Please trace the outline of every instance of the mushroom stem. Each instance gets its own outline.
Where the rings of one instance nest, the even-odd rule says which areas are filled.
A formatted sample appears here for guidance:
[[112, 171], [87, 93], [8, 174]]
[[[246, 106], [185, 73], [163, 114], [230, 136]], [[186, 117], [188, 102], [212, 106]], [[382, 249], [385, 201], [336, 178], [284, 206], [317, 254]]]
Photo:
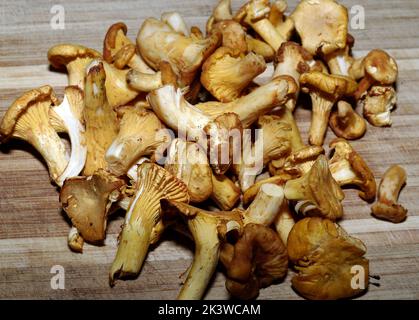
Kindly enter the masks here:
[[177, 298], [179, 300], [196, 300], [201, 299], [214, 272], [218, 263], [220, 242], [218, 237], [217, 224], [206, 220], [211, 220], [215, 218], [202, 215], [202, 216], [197, 215], [194, 219], [188, 220], [188, 225], [195, 242], [195, 249], [194, 258], [186, 280]]
[[277, 185], [268, 183], [262, 185], [253, 201], [244, 214], [244, 224], [252, 223], [256, 223], [268, 226], [273, 222], [278, 214], [279, 210], [284, 199], [284, 195], [283, 188]]
[[147, 201], [141, 200], [135, 203], [127, 214], [129, 216], [130, 213], [138, 217], [132, 221], [126, 221], [123, 228], [116, 256], [112, 264], [110, 271], [110, 283], [113, 287], [116, 278], [119, 278], [127, 276], [136, 276], [140, 271], [148, 251], [153, 225], [152, 219], [148, 218], [148, 215], [144, 214], [139, 217], [138, 209], [147, 206]]
[[266, 41], [275, 51], [278, 50], [282, 43], [286, 41], [286, 39], [282, 37], [268, 19], [261, 19], [261, 20], [251, 23], [250, 24], [253, 29], [262, 37], [262, 39]]
[[279, 210], [279, 212], [274, 222], [275, 228], [281, 239], [286, 246], [287, 242], [288, 236], [291, 230], [295, 224], [295, 220], [291, 211], [289, 207], [289, 202], [285, 199], [284, 199]]
[[127, 82], [130, 87], [136, 90], [143, 92], [149, 92], [158, 88], [162, 86], [161, 72], [157, 72], [153, 74], [144, 73], [134, 69], [131, 69], [127, 74]]
[[237, 202], [240, 197], [240, 189], [234, 183], [234, 182], [224, 175], [212, 175], [212, 181], [213, 187], [212, 191], [211, 198], [220, 208], [222, 210], [231, 210]]
[[312, 115], [312, 119], [309, 131], [309, 143], [312, 145], [322, 146], [327, 129], [331, 111], [335, 102], [323, 98], [316, 93], [311, 93], [310, 95], [312, 100], [313, 108]]

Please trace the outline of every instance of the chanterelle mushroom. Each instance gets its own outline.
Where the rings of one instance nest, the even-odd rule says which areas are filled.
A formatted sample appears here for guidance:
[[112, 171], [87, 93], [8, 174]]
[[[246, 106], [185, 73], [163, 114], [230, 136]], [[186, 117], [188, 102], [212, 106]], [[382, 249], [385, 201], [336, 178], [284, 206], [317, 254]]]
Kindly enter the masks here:
[[354, 61], [349, 70], [350, 76], [357, 80], [358, 79], [362, 78], [358, 88], [354, 94], [355, 99], [357, 100], [373, 85], [390, 85], [396, 82], [398, 74], [398, 67], [396, 61], [383, 50], [375, 49], [368, 53], [365, 57]]
[[209, 198], [213, 191], [212, 176], [212, 171], [205, 152], [202, 149], [197, 143], [187, 142], [180, 139], [174, 139], [169, 148], [164, 168], [186, 184], [191, 201], [198, 203], [204, 201]]
[[[39, 88], [28, 91], [14, 101], [5, 114], [0, 124], [0, 142], [4, 143], [8, 138], [15, 138], [27, 141], [41, 154], [47, 165], [51, 179], [59, 185], [60, 177], [66, 168], [68, 163], [69, 159], [65, 146], [54, 128], [53, 122], [58, 122], [51, 120], [51, 115], [55, 106], [59, 103], [51, 86], [44, 86]], [[58, 115], [54, 116], [57, 120]], [[62, 123], [61, 127], [65, 126]]]
[[251, 299], [256, 297], [259, 293], [259, 289], [269, 286], [275, 281], [282, 279], [286, 276], [288, 267], [288, 260], [286, 248], [276, 232], [265, 226], [258, 224], [250, 223], [244, 227], [242, 235], [234, 245], [227, 243], [223, 244], [220, 256], [220, 260], [224, 266], [227, 274], [226, 287], [232, 296], [242, 299]]
[[301, 201], [298, 205], [298, 211], [315, 215], [319, 215], [332, 220], [336, 220], [342, 217], [343, 213], [343, 208], [341, 202], [344, 198], [344, 194], [339, 186], [332, 176], [326, 159], [324, 155], [320, 155], [309, 171], [301, 177], [296, 179], [287, 181], [284, 188], [285, 197], [289, 200]]
[[352, 147], [347, 140], [339, 138], [333, 140], [330, 144], [330, 148], [335, 152], [329, 162], [329, 167], [333, 177], [340, 186], [349, 185], [357, 186], [360, 189], [359, 196], [366, 201], [370, 201], [374, 200], [376, 192], [376, 185], [373, 173], [363, 159]]
[[154, 70], [148, 66], [140, 55], [136, 53], [135, 44], [126, 36], [127, 32], [127, 27], [123, 22], [119, 22], [112, 25], [108, 30], [104, 40], [103, 49], [103, 58], [107, 63], [112, 64], [118, 69], [122, 69], [127, 66], [140, 72], [147, 74], [155, 74]]
[[124, 106], [117, 109], [118, 116], [120, 117], [119, 126], [119, 132], [107, 150], [105, 156], [109, 171], [117, 176], [125, 174], [133, 164], [137, 162], [142, 156], [152, 156], [160, 146], [169, 141], [169, 136], [164, 131], [164, 126], [154, 113], [146, 109], [135, 106]]
[[397, 95], [395, 90], [391, 85], [387, 86], [377, 85], [371, 87], [366, 94], [363, 95], [358, 102], [358, 106], [363, 109], [363, 115], [371, 125], [378, 127], [391, 126], [392, 120], [390, 116], [391, 112], [394, 108], [397, 102]]
[[186, 280], [177, 298], [183, 300], [192, 300], [201, 299], [214, 272], [218, 263], [220, 246], [222, 242], [226, 241], [227, 233], [234, 230], [241, 232], [241, 216], [237, 211], [227, 212], [220, 212], [207, 211], [176, 201], [161, 200], [162, 210], [165, 215], [180, 215], [186, 222], [195, 242], [195, 252], [192, 264]]
[[137, 46], [142, 56], [150, 66], [156, 69], [161, 61], [165, 60], [170, 63], [173, 70], [177, 75], [181, 86], [186, 86], [192, 83], [196, 74], [204, 61], [218, 46], [220, 40], [219, 35], [215, 33], [208, 38], [201, 40], [194, 39], [183, 35], [175, 31], [168, 25], [154, 18], [149, 18], [145, 20], [140, 29], [137, 38]]
[[293, 34], [294, 28], [294, 21], [290, 18], [285, 16], [285, 12], [289, 6], [285, 0], [277, 0], [272, 3], [270, 10], [269, 17], [270, 22], [273, 24], [277, 31], [285, 40], [289, 40]]
[[107, 169], [107, 164], [105, 157], [106, 151], [117, 136], [118, 128], [117, 115], [107, 101], [107, 92], [105, 86], [105, 81], [106, 77], [103, 64], [100, 62], [89, 68], [86, 79], [85, 98], [85, 105], [83, 113], [86, 127], [85, 135], [87, 146], [87, 158], [83, 174], [87, 176], [94, 174], [99, 169]]
[[336, 75], [330, 75], [317, 71], [311, 71], [301, 75], [300, 80], [300, 84], [306, 92], [309, 92], [312, 102], [312, 120], [309, 135], [309, 140], [310, 144], [320, 146], [323, 144], [328, 124], [331, 111], [334, 104], [342, 97], [352, 95], [357, 88], [357, 83], [352, 79], [348, 77]]
[[378, 190], [378, 200], [372, 207], [372, 214], [378, 218], [387, 220], [396, 223], [401, 222], [406, 219], [407, 211], [402, 205], [398, 204], [398, 198], [401, 189], [406, 182], [406, 171], [401, 167], [397, 165], [393, 165], [385, 172], [381, 180]]
[[337, 3], [335, 0], [302, 0], [297, 6], [295, 10], [290, 17], [294, 22], [296, 29], [301, 39], [304, 48], [313, 55], [320, 54], [326, 55], [336, 50], [345, 48], [347, 39], [348, 19], [348, 15], [346, 7]]
[[250, 93], [231, 102], [227, 103], [212, 101], [197, 104], [195, 106], [207, 114], [214, 118], [223, 114], [231, 112], [237, 114], [244, 128], [248, 128], [252, 124], [262, 115], [265, 114], [276, 107], [285, 104], [289, 98], [295, 97], [295, 93], [297, 92], [297, 87], [295, 81], [289, 76], [281, 76], [273, 79], [267, 83], [257, 88]]
[[312, 60], [313, 58], [311, 54], [298, 44], [294, 42], [288, 41], [283, 43], [278, 50], [276, 56], [276, 64], [275, 69], [273, 74], [273, 78], [277, 76], [284, 75], [288, 75], [292, 77], [297, 85], [298, 88], [295, 99], [290, 99], [286, 104], [288, 108], [292, 111], [294, 110], [299, 91], [299, 79], [302, 73], [310, 71], [310, 67], [308, 62]]
[[111, 175], [105, 171], [100, 169], [91, 176], [75, 177], [67, 179], [60, 193], [60, 201], [63, 208], [82, 237], [85, 241], [96, 243], [104, 240], [107, 223], [107, 217], [111, 204], [119, 199], [120, 193], [120, 189], [126, 184], [123, 180]]
[[332, 112], [329, 120], [329, 124], [332, 129], [337, 136], [350, 140], [357, 139], [361, 137], [365, 134], [366, 130], [366, 121], [354, 110], [350, 104], [345, 101], [339, 101], [337, 104], [337, 111]]
[[230, 179], [224, 175], [216, 175], [212, 174], [212, 183], [213, 187], [212, 191], [211, 198], [217, 205], [221, 210], [231, 210], [235, 206], [239, 199], [241, 194], [240, 188]]
[[82, 170], [85, 164], [87, 155], [87, 147], [84, 135], [85, 131], [83, 114], [84, 102], [84, 95], [80, 88], [76, 86], [67, 86], [65, 90], [64, 100], [60, 105], [53, 107], [54, 112], [50, 114], [52, 123], [53, 121], [59, 126], [63, 125], [62, 130], [68, 133], [71, 141], [71, 152], [69, 161], [65, 169], [57, 179], [56, 181], [59, 186], [62, 186], [66, 178], [77, 176]]
[[202, 85], [216, 98], [222, 102], [231, 102], [238, 98], [243, 90], [249, 85], [256, 76], [260, 74], [267, 68], [263, 57], [255, 54], [251, 52], [246, 55], [241, 54], [232, 49], [225, 47], [220, 47], [206, 60], [202, 67], [201, 80]]
[[275, 27], [268, 18], [270, 11], [270, 5], [269, 0], [251, 0], [244, 5], [243, 5], [235, 15], [233, 19], [248, 26], [249, 26], [257, 32], [274, 50], [278, 50], [281, 44], [287, 40], [279, 33]]
[[101, 57], [100, 53], [94, 50], [80, 45], [68, 44], [60, 44], [53, 47], [49, 49], [48, 54], [48, 59], [51, 64], [54, 68], [61, 69], [64, 67], [67, 69], [69, 81], [70, 86], [74, 85], [80, 87], [80, 89], [84, 90], [85, 80], [85, 75], [86, 67], [95, 59]]
[[187, 187], [178, 179], [171, 174], [166, 170], [153, 163], [143, 163], [138, 168], [137, 173], [138, 177], [135, 187], [135, 191], [126, 213], [125, 221], [121, 233], [117, 253], [110, 270], [109, 279], [111, 285], [113, 285], [116, 279], [126, 276], [138, 275], [145, 259], [150, 244], [156, 243], [159, 239], [165, 227], [162, 221], [162, 214], [160, 206], [160, 199], [167, 199], [182, 202], [188, 202], [189, 198]]
[[177, 131], [178, 134], [182, 134], [187, 136], [187, 140], [196, 142], [208, 151], [210, 158], [210, 162], [216, 173], [221, 174], [225, 172], [230, 166], [234, 152], [234, 144], [230, 142], [230, 138], [235, 134], [240, 137], [241, 133], [241, 124], [236, 114], [233, 113], [221, 114], [213, 120], [206, 114], [187, 102], [184, 98], [180, 90], [176, 90], [172, 85], [168, 85], [151, 92], [147, 97], [149, 102], [157, 116], [169, 127]]
[[[295, 290], [305, 298], [316, 300], [326, 300], [347, 298], [359, 295], [368, 287], [369, 261], [363, 257], [366, 251], [365, 245], [360, 240], [350, 236], [337, 224], [327, 219], [314, 217], [302, 219], [295, 224], [288, 237], [287, 247], [289, 259], [299, 273], [290, 280]], [[355, 279], [354, 267], [358, 267], [355, 272], [359, 272], [359, 279]]]

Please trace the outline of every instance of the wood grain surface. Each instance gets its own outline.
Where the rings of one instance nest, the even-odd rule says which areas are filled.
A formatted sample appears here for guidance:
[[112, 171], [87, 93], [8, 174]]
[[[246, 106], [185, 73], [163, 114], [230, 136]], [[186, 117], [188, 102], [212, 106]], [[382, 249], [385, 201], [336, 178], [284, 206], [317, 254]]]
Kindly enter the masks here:
[[[59, 206], [57, 189], [50, 184], [45, 165], [33, 149], [23, 142], [14, 141], [0, 147], [0, 298], [25, 299], [77, 299], [81, 298], [140, 299], [172, 299], [176, 297], [193, 254], [193, 246], [170, 232], [151, 250], [139, 277], [132, 281], [121, 281], [113, 288], [108, 287], [108, 271], [116, 251], [116, 237], [123, 219], [122, 215], [113, 217], [109, 225], [105, 246], [97, 247], [86, 245], [83, 254], [72, 253], [67, 247], [68, 222]], [[402, 165], [408, 173], [408, 182], [401, 194], [400, 201], [409, 211], [409, 218], [400, 225], [379, 221], [370, 216], [370, 206], [358, 198], [356, 190], [345, 190], [345, 215], [342, 224], [347, 231], [365, 242], [368, 249], [367, 256], [370, 261], [371, 273], [381, 275], [380, 287], [370, 286], [369, 291], [359, 299], [419, 299], [419, 32], [419, 0], [344, 0], [345, 6], [362, 5], [365, 10], [365, 30], [350, 30], [355, 39], [354, 56], [360, 56], [375, 48], [385, 49], [397, 59], [400, 72], [398, 84], [398, 108], [392, 114], [394, 125], [390, 128], [376, 128], [369, 126], [364, 138], [353, 143], [354, 147], [366, 160], [379, 180], [388, 166], [396, 163]], [[64, 42], [78, 43], [101, 51], [103, 38], [109, 25], [123, 20], [128, 26], [128, 34], [133, 40], [143, 19], [150, 16], [160, 17], [161, 11], [180, 11], [190, 25], [203, 26], [217, 0], [153, 0], [106, 1], [102, 0], [47, 1], [1, 0], [0, 5], [0, 118], [13, 100], [26, 90], [46, 84], [51, 84], [61, 96], [67, 80], [66, 75], [49, 70], [46, 53], [52, 45]], [[259, 299], [301, 299], [290, 287], [291, 270], [285, 281], [261, 291]], [[217, 272], [206, 295], [205, 299], [221, 299], [228, 298], [221, 272]], [[65, 30], [53, 30], [50, 26], [51, 6], [62, 3], [65, 10]], [[51, 290], [51, 268], [56, 264], [65, 268], [65, 290]], [[299, 107], [295, 115], [305, 139], [310, 121], [310, 108]], [[289, 0], [289, 11], [295, 7], [296, 0]], [[326, 144], [335, 136], [329, 129]], [[242, 2], [233, 0], [233, 8], [238, 8]]]

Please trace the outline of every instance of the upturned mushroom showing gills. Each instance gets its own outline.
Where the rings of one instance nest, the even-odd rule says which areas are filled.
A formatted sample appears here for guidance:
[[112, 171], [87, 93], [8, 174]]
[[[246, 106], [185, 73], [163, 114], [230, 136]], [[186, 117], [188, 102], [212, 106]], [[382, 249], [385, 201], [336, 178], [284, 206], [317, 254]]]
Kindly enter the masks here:
[[332, 220], [336, 220], [342, 217], [343, 213], [343, 208], [341, 202], [344, 198], [344, 194], [339, 186], [332, 176], [325, 156], [320, 155], [309, 171], [301, 177], [296, 179], [287, 181], [284, 188], [285, 197], [289, 200], [299, 201], [297, 210], [305, 214], [318, 215]]
[[274, 282], [284, 278], [287, 274], [288, 264], [287, 250], [276, 232], [268, 227], [258, 224], [250, 223], [245, 226], [241, 236], [235, 244], [224, 243], [221, 250], [220, 260], [226, 270], [227, 279], [226, 282], [226, 287], [232, 296], [246, 300], [254, 298], [259, 294], [259, 289], [269, 286]]
[[120, 118], [119, 125], [119, 132], [106, 152], [105, 157], [109, 171], [117, 176], [124, 175], [142, 156], [153, 156], [156, 150], [161, 146], [169, 141], [170, 137], [164, 131], [164, 126], [154, 113], [146, 109], [135, 106], [124, 106], [117, 108], [117, 113]]
[[195, 243], [195, 251], [193, 261], [188, 273], [187, 278], [182, 287], [177, 299], [182, 300], [196, 300], [202, 298], [210, 280], [217, 266], [219, 258], [220, 246], [226, 239], [228, 233], [234, 230], [240, 233], [242, 228], [241, 217], [238, 211], [225, 212], [221, 211], [216, 212], [203, 210], [177, 201], [170, 201], [166, 200], [161, 200], [162, 210], [165, 215], [179, 215], [186, 223]]
[[[0, 142], [3, 143], [12, 138], [23, 140], [32, 145], [42, 156], [48, 168], [51, 179], [58, 184], [60, 184], [60, 178], [67, 166], [69, 159], [65, 146], [56, 131], [53, 123], [58, 121], [51, 121], [51, 115], [54, 111], [53, 108], [59, 104], [59, 102], [50, 86], [44, 86], [39, 88], [28, 91], [14, 101], [5, 114], [0, 123]], [[59, 125], [62, 128], [64, 124]]]
[[183, 202], [189, 202], [189, 197], [187, 187], [178, 179], [164, 169], [153, 163], [144, 163], [138, 167], [137, 173], [138, 177], [135, 187], [135, 191], [126, 213], [125, 220], [119, 239], [118, 249], [110, 270], [109, 279], [110, 284], [114, 285], [115, 280], [127, 276], [136, 276], [140, 271], [148, 251], [149, 245], [157, 242], [164, 230], [164, 224], [162, 220], [162, 212], [160, 206], [160, 200], [165, 199]]
[[376, 189], [376, 183], [372, 172], [364, 160], [353, 148], [348, 141], [340, 138], [333, 140], [330, 144], [330, 148], [335, 152], [329, 162], [329, 167], [332, 175], [336, 182], [341, 186], [347, 185], [352, 186], [356, 186], [360, 189], [359, 196], [366, 201], [372, 201], [375, 199]]
[[289, 259], [298, 273], [291, 280], [292, 286], [299, 294], [308, 299], [315, 300], [331, 300], [347, 298], [356, 296], [365, 291], [368, 286], [369, 266], [369, 261], [363, 257], [366, 252], [366, 247], [361, 241], [348, 235], [343, 228], [329, 220], [316, 217], [302, 219], [295, 224], [288, 237], [287, 249]]
[[331, 111], [335, 103], [342, 97], [352, 95], [357, 89], [358, 84], [352, 79], [348, 77], [336, 75], [330, 75], [317, 71], [311, 71], [301, 75], [300, 79], [300, 83], [303, 88], [303, 91], [308, 92], [312, 101], [312, 120], [309, 133], [309, 142], [313, 145], [322, 146], [323, 144], [328, 124]]
[[49, 49], [48, 54], [48, 59], [50, 63], [54, 68], [59, 69], [66, 68], [68, 73], [69, 85], [72, 86], [77, 86], [81, 89], [84, 90], [86, 70], [87, 67], [93, 60], [101, 57], [100, 53], [92, 49], [80, 45], [70, 44], [60, 44]]
[[212, 175], [212, 171], [205, 152], [197, 143], [187, 142], [180, 139], [174, 139], [171, 143], [165, 163], [164, 168], [184, 183], [187, 187], [191, 202], [199, 203], [204, 201], [210, 197], [213, 191]]
[[116, 137], [118, 132], [118, 127], [117, 116], [114, 110], [109, 104], [107, 100], [107, 91], [105, 87], [106, 76], [102, 62], [99, 62], [88, 69], [86, 80], [85, 97], [85, 105], [83, 113], [86, 127], [85, 136], [87, 147], [87, 157], [84, 169], [83, 174], [87, 176], [94, 174], [99, 169], [107, 169], [107, 164], [105, 157], [106, 151]]
[[197, 104], [196, 107], [214, 119], [219, 116], [226, 113], [233, 113], [237, 114], [244, 128], [250, 127], [261, 115], [265, 114], [273, 109], [286, 103], [289, 99], [295, 97], [297, 90], [296, 82], [289, 76], [280, 76], [273, 79], [267, 83], [259, 87], [258, 87], [248, 94], [228, 103], [224, 103], [216, 101], [211, 101]]
[[213, 119], [211, 117], [187, 102], [183, 96], [180, 89], [176, 89], [171, 85], [167, 85], [151, 92], [150, 92], [147, 98], [156, 115], [170, 128], [176, 130], [178, 134], [182, 134], [187, 136], [187, 140], [199, 143], [208, 153], [210, 157], [210, 162], [216, 174], [222, 174], [229, 168], [235, 151], [235, 143], [230, 143], [231, 137], [236, 136], [241, 137], [242, 127], [237, 115], [233, 113], [223, 113]]
[[87, 155], [87, 147], [84, 135], [85, 131], [83, 114], [84, 102], [84, 95], [80, 88], [76, 86], [70, 86], [65, 88], [65, 93], [63, 101], [60, 105], [53, 107], [53, 112], [50, 114], [51, 118], [51, 122], [56, 123], [58, 127], [63, 126], [60, 131], [64, 131], [68, 133], [71, 143], [71, 152], [69, 161], [65, 169], [57, 179], [57, 185], [62, 186], [66, 178], [77, 176], [82, 170], [85, 164]]
[[336, 50], [345, 48], [347, 40], [348, 18], [347, 10], [344, 6], [339, 4], [334, 0], [301, 0], [290, 17], [294, 21], [296, 29], [301, 39], [304, 48], [313, 55], [322, 54], [326, 55]]
[[245, 55], [239, 53], [234, 50], [226, 47], [220, 47], [206, 60], [202, 67], [201, 80], [202, 85], [218, 100], [222, 102], [231, 102], [238, 98], [243, 90], [252, 82], [254, 78], [260, 74], [267, 68], [263, 57], [255, 54], [251, 52]]
[[398, 223], [404, 221], [407, 215], [407, 209], [398, 203], [399, 194], [402, 188], [406, 183], [406, 171], [401, 167], [397, 165], [394, 165], [386, 170], [380, 182], [378, 189], [378, 200], [372, 207], [372, 214], [377, 218], [390, 221], [394, 223]]
[[160, 62], [165, 60], [169, 63], [179, 79], [179, 85], [183, 87], [191, 84], [194, 79], [196, 74], [204, 61], [218, 46], [220, 41], [218, 34], [212, 35], [208, 38], [201, 40], [194, 39], [183, 35], [175, 31], [168, 25], [154, 18], [149, 18], [145, 20], [140, 29], [137, 38], [137, 46], [142, 56], [149, 65], [156, 70]]
[[65, 211], [71, 220], [72, 223], [84, 240], [91, 243], [97, 243], [104, 240], [106, 230], [108, 213], [111, 205], [119, 199], [121, 189], [125, 184], [124, 180], [118, 178], [100, 169], [91, 176], [74, 177], [66, 180], [60, 194], [60, 201]]

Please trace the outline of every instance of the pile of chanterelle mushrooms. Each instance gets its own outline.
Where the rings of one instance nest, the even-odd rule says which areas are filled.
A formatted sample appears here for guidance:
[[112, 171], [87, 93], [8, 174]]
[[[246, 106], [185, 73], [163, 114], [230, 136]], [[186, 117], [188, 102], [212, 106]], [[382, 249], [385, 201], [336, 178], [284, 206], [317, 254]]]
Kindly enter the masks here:
[[[48, 167], [51, 179], [61, 188], [60, 201], [72, 224], [67, 242], [72, 250], [82, 252], [83, 243], [101, 244], [105, 237], [108, 216], [120, 208], [126, 211], [115, 259], [110, 268], [109, 281], [112, 286], [117, 279], [139, 274], [150, 245], [158, 242], [165, 229], [171, 228], [189, 237], [195, 243], [195, 255], [178, 299], [201, 299], [219, 262], [226, 276], [226, 288], [232, 296], [244, 299], [256, 298], [260, 289], [285, 278], [289, 264], [296, 272], [292, 279], [292, 286], [301, 296], [311, 299], [335, 299], [356, 296], [366, 290], [361, 286], [353, 286], [353, 266], [363, 266], [368, 286], [368, 261], [364, 256], [367, 248], [361, 241], [349, 235], [336, 223], [343, 215], [341, 186], [358, 187], [361, 199], [370, 202], [375, 200], [377, 189], [373, 173], [347, 140], [362, 138], [367, 128], [365, 118], [372, 126], [391, 126], [390, 113], [396, 102], [395, 83], [398, 71], [396, 62], [384, 51], [375, 48], [362, 58], [354, 59], [350, 52], [355, 40], [348, 33], [348, 10], [333, 0], [302, 0], [291, 15], [286, 16], [287, 3], [283, 1], [251, 0], [233, 14], [229, 0], [220, 0], [206, 24], [206, 35], [197, 27], [188, 28], [177, 12], [163, 13], [160, 19], [148, 18], [142, 23], [135, 44], [128, 37], [125, 23], [116, 23], [110, 27], [104, 40], [103, 53], [76, 44], [60, 44], [49, 49], [48, 60], [54, 68], [67, 70], [69, 81], [61, 100], [48, 85], [26, 92], [12, 104], [1, 121], [1, 142], [11, 138], [26, 140], [42, 155]], [[372, 207], [372, 215], [397, 223], [404, 220], [408, 211], [397, 202], [399, 192], [406, 180], [405, 170], [396, 165], [389, 168], [378, 187], [378, 199]], [[293, 115], [300, 92], [312, 97], [312, 117], [308, 145], [303, 142]], [[324, 155], [323, 142], [329, 125], [337, 137], [329, 146], [334, 152], [329, 158]], [[275, 69], [269, 80], [259, 86], [255, 80], [273, 60]], [[66, 132], [71, 142], [70, 153], [59, 136]], [[262, 129], [261, 135], [245, 135], [248, 129]], [[363, 118], [354, 109], [355, 105], [363, 109]]]

